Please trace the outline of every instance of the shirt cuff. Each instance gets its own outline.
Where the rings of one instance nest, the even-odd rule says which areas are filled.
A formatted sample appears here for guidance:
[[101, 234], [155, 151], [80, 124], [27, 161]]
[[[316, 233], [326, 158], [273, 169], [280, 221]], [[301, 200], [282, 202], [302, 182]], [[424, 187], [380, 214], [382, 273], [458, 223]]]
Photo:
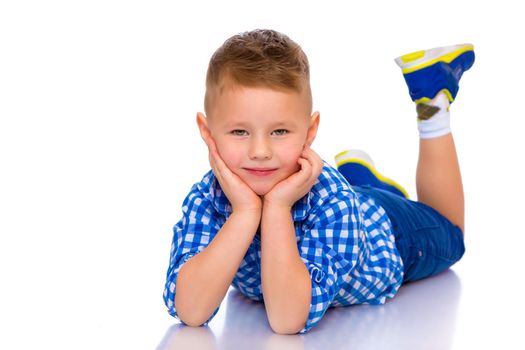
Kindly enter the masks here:
[[298, 333], [303, 334], [307, 332], [319, 322], [332, 302], [335, 290], [335, 281], [333, 276], [326, 273], [316, 264], [309, 264], [308, 269], [309, 270], [312, 283], [312, 297], [307, 321], [304, 328]]

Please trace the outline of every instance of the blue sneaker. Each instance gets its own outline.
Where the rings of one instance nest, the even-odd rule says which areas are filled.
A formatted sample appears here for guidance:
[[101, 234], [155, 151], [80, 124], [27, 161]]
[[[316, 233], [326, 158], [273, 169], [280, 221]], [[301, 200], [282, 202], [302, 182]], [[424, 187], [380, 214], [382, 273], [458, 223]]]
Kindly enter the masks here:
[[432, 99], [441, 91], [445, 93], [452, 104], [458, 92], [460, 79], [463, 73], [472, 67], [475, 59], [473, 44], [461, 44], [451, 46], [441, 47], [419, 51], [401, 56], [395, 59], [396, 63], [401, 67], [406, 82], [408, 86], [410, 95], [412, 99], [416, 104], [429, 102]]
[[335, 156], [336, 165], [338, 170], [347, 180], [352, 186], [360, 186], [369, 185], [373, 187], [388, 191], [403, 197], [409, 198], [407, 191], [401, 186], [394, 181], [379, 174], [375, 168], [372, 160], [368, 154], [360, 150], [348, 150], [340, 153]]

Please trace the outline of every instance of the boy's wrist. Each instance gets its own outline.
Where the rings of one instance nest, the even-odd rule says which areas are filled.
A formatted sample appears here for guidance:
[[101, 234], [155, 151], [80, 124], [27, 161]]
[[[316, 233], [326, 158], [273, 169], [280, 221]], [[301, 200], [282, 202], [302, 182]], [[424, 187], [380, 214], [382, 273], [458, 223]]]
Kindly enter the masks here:
[[286, 204], [270, 202], [265, 201], [263, 205], [262, 215], [261, 217], [261, 221], [271, 221], [278, 220], [278, 218], [282, 218], [286, 217], [291, 219], [292, 206]]
[[290, 212], [292, 208], [293, 204], [291, 205], [288, 203], [280, 202], [265, 198], [264, 197], [263, 203], [263, 207], [262, 211], [265, 212], [277, 212], [281, 211]]
[[253, 193], [254, 199], [250, 201], [244, 201], [240, 203], [233, 202], [228, 196], [229, 201], [230, 200], [232, 208], [232, 212], [237, 213], [243, 213], [247, 215], [252, 216], [261, 215], [262, 207], [262, 199]]
[[231, 214], [230, 217], [241, 218], [239, 219], [245, 220], [247, 223], [251, 223], [259, 225], [261, 218], [262, 214], [262, 210], [260, 209], [234, 209]]

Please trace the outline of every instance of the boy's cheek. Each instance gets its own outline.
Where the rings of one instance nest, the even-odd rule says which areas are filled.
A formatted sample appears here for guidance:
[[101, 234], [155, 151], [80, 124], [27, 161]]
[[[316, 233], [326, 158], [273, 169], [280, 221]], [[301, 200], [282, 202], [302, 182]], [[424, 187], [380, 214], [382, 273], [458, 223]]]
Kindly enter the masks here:
[[227, 157], [227, 153], [226, 151], [228, 148], [224, 146], [224, 144], [220, 138], [214, 138], [215, 143], [219, 154], [223, 160]]
[[238, 156], [233, 152], [232, 151], [232, 147], [218, 147], [218, 152], [220, 156], [224, 162], [227, 166], [229, 169], [235, 168], [235, 165], [238, 164]]
[[291, 153], [288, 155], [288, 159], [293, 159], [295, 164], [297, 164], [299, 159], [302, 156], [303, 148], [296, 147], [293, 153]]

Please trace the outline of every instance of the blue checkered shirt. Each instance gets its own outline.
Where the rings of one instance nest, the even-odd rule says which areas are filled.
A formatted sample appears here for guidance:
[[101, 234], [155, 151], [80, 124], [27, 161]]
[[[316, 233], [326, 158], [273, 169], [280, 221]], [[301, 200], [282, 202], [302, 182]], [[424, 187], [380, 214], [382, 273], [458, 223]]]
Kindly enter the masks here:
[[[335, 169], [325, 162], [322, 172], [309, 193], [295, 203], [292, 209], [297, 245], [302, 259], [310, 273], [312, 288], [312, 297], [307, 323], [300, 333], [305, 333], [318, 323], [329, 307], [345, 306], [356, 304], [384, 304], [387, 298], [392, 298], [400, 287], [403, 277], [403, 263], [396, 248], [390, 222], [384, 210], [371, 199], [353, 191], [344, 177]], [[183, 203], [183, 217], [175, 226], [165, 287], [163, 296], [170, 315], [178, 318], [174, 303], [177, 275], [183, 264], [190, 258], [206, 248], [231, 214], [232, 208], [211, 170], [193, 187]], [[231, 284], [251, 300], [263, 301], [261, 278], [261, 241], [256, 234]], [[218, 308], [207, 322], [216, 315]]]

